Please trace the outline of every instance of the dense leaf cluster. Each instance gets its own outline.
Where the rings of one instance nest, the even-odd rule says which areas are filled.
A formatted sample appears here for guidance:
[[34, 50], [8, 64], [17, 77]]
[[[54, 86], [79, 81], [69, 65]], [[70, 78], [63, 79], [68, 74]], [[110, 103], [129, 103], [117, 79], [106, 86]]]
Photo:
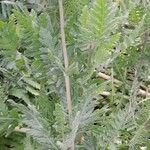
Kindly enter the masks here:
[[[59, 149], [66, 150], [74, 149], [81, 150], [118, 150], [139, 149], [143, 147], [150, 149], [149, 133], [150, 127], [150, 102], [149, 100], [150, 92], [149, 86], [150, 80], [150, 1], [148, 0], [82, 0], [65, 0], [64, 3], [65, 32], [67, 49], [69, 60], [69, 68], [67, 74], [70, 78], [71, 88], [72, 114], [68, 114], [65, 91], [66, 92], [64, 79], [65, 69], [61, 41], [59, 12], [58, 1], [54, 0], [23, 0], [19, 1], [0, 1], [1, 12], [0, 17], [0, 96], [0, 149], [24, 150], [55, 150]], [[100, 73], [106, 75], [102, 77]]]

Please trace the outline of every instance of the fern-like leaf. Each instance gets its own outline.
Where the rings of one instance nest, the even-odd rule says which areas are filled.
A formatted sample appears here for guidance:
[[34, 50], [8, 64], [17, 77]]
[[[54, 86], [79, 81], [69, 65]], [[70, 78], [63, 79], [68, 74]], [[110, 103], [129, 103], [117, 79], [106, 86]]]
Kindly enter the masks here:
[[[47, 148], [48, 149], [57, 149], [57, 146], [56, 146], [54, 141], [52, 137], [51, 137], [49, 133], [50, 133], [50, 132], [46, 130], [46, 126], [43, 126], [43, 123], [47, 121], [42, 118], [41, 118], [39, 114], [34, 107], [30, 105], [29, 108], [28, 108], [21, 104], [18, 104], [12, 101], [9, 102], [13, 103], [11, 104], [17, 107], [22, 113], [23, 111], [23, 116], [22, 123], [28, 127], [27, 134], [28, 134], [33, 137], [36, 141], [43, 145], [43, 147]], [[48, 123], [45, 124], [48, 125]]]
[[97, 64], [98, 65], [106, 59], [111, 53], [112, 47], [110, 49], [106, 46], [107, 44], [115, 46], [116, 44], [119, 40], [119, 34], [116, 34], [115, 31], [117, 29], [119, 21], [119, 19], [117, 16], [117, 8], [114, 2], [109, 4], [107, 1], [103, 0], [96, 0], [93, 5], [92, 8], [88, 8], [87, 5], [83, 10], [82, 14], [80, 18], [81, 27], [79, 39], [79, 43], [81, 44], [81, 50], [89, 50], [96, 49], [95, 60]]

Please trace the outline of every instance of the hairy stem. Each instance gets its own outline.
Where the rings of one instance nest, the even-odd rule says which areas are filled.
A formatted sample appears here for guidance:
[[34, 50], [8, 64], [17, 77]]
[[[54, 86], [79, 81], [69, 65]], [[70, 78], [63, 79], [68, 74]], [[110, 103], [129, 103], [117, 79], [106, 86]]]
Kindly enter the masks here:
[[71, 94], [70, 81], [68, 74], [68, 59], [66, 45], [65, 37], [64, 26], [64, 16], [63, 5], [63, 1], [61, 0], [59, 0], [59, 5], [60, 21], [61, 36], [62, 44], [62, 48], [64, 60], [64, 64], [65, 70], [64, 75], [65, 81], [66, 93], [66, 97], [67, 105], [68, 113], [71, 114], [72, 110], [71, 98]]

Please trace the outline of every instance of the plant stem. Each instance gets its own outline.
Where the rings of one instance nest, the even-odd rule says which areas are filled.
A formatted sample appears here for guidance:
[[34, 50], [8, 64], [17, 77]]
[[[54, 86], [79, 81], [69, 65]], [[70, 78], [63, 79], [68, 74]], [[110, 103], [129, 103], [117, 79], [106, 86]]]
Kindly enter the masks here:
[[25, 133], [30, 129], [26, 128], [21, 128], [18, 126], [16, 127], [15, 127], [14, 131], [17, 132], [21, 133]]
[[65, 81], [66, 93], [66, 97], [67, 105], [68, 113], [71, 114], [72, 110], [71, 95], [70, 80], [68, 74], [68, 65], [69, 67], [68, 63], [68, 59], [66, 45], [65, 37], [64, 26], [64, 16], [63, 5], [63, 1], [61, 0], [59, 0], [59, 5], [60, 21], [61, 37], [62, 44], [62, 48], [64, 60], [64, 65], [65, 69], [64, 74]]

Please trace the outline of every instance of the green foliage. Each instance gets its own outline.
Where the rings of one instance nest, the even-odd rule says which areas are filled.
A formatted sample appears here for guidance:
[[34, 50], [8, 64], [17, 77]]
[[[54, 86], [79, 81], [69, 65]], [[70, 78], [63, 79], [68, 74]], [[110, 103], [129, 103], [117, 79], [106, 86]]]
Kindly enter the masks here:
[[137, 24], [142, 20], [144, 13], [144, 7], [140, 6], [135, 7], [134, 10], [133, 8], [129, 14], [129, 23], [133, 24]]
[[[10, 101], [12, 104], [18, 108], [18, 111], [20, 111], [24, 113], [24, 117], [22, 119], [22, 123], [28, 126], [27, 133], [31, 136], [38, 142], [43, 145], [43, 147], [50, 149], [50, 148], [57, 149], [56, 144], [55, 146], [53, 139], [50, 137], [49, 133], [51, 132], [47, 129], [46, 131], [46, 128], [48, 124], [44, 118], [40, 118], [40, 116], [33, 106], [29, 106], [29, 108], [27, 108], [23, 105], [21, 104], [17, 104], [13, 102]], [[45, 125], [45, 126], [43, 125], [44, 123]]]
[[23, 140], [25, 136], [21, 134], [15, 133], [11, 133], [13, 134], [9, 135], [9, 137], [5, 137], [5, 136], [0, 138], [0, 145], [1, 149], [6, 150], [11, 150], [9, 149], [16, 150], [23, 150], [24, 148], [24, 144], [23, 143], [24, 141]]
[[[25, 1], [3, 1], [0, 3], [2, 8], [0, 27], [0, 85], [0, 104], [0, 148], [7, 150], [9, 146], [13, 150], [33, 149], [38, 150], [61, 149], [65, 150], [80, 149], [94, 150], [105, 149], [139, 149], [143, 146], [150, 148], [149, 137], [150, 120], [149, 111], [149, 97], [146, 95], [149, 91], [145, 86], [149, 86], [150, 81], [149, 77], [150, 51], [150, 40], [149, 36], [150, 30], [149, 22], [150, 16], [150, 6], [146, 0], [141, 1], [125, 0], [120, 1], [102, 0], [96, 0], [92, 1], [84, 0], [64, 0], [65, 31], [67, 50], [69, 61], [69, 67], [66, 73], [64, 66], [60, 29], [59, 9], [57, 1], [46, 0], [42, 1], [29, 0]], [[64, 80], [66, 74], [70, 77], [71, 86], [72, 112], [68, 115], [66, 96], [66, 86]], [[105, 81], [98, 77], [98, 71], [102, 71], [111, 76], [106, 76], [103, 78], [109, 78]], [[144, 89], [146, 94], [140, 94]]]
[[62, 106], [56, 103], [55, 106], [55, 111], [53, 112], [55, 117], [55, 124], [53, 126], [58, 134], [59, 135], [60, 134], [62, 139], [63, 139], [67, 128], [66, 127], [65, 115], [63, 109], [62, 111]]
[[118, 41], [119, 41], [120, 37], [120, 33], [116, 33], [116, 30], [119, 23], [119, 19], [117, 15], [118, 9], [117, 11], [117, 7], [115, 3], [108, 2], [103, 0], [97, 0], [99, 1], [95, 1], [91, 9], [86, 6], [84, 8], [82, 14], [80, 18], [81, 27], [80, 28], [81, 32], [79, 40], [81, 43], [81, 49], [83, 46], [83, 50], [89, 50], [87, 49], [94, 51], [91, 49], [96, 49], [95, 56], [94, 60], [95, 60], [97, 64], [95, 65], [99, 65], [101, 63], [110, 56], [111, 52]]

